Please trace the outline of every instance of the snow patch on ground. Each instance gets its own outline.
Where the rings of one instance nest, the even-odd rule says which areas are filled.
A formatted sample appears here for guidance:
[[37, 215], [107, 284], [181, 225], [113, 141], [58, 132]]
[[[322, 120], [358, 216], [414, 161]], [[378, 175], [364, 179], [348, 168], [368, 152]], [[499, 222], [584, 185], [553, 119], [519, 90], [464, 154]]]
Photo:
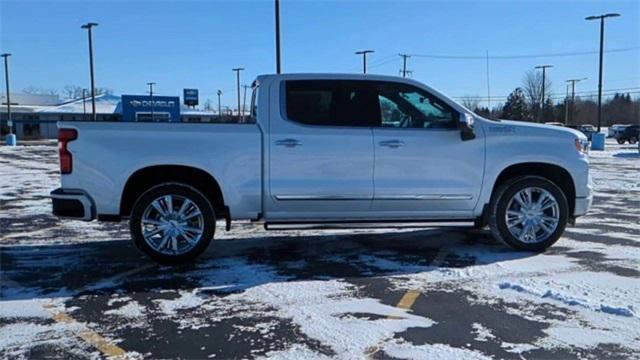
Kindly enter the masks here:
[[421, 359], [444, 360], [457, 360], [461, 359], [482, 360], [492, 359], [492, 357], [487, 356], [477, 351], [461, 348], [455, 348], [445, 344], [437, 344], [415, 345], [402, 341], [395, 342], [386, 344], [383, 351], [391, 357], [405, 359]]
[[123, 317], [128, 318], [138, 318], [144, 315], [145, 308], [140, 305], [137, 301], [131, 301], [118, 308], [105, 311], [104, 314], [107, 315], [114, 315]]

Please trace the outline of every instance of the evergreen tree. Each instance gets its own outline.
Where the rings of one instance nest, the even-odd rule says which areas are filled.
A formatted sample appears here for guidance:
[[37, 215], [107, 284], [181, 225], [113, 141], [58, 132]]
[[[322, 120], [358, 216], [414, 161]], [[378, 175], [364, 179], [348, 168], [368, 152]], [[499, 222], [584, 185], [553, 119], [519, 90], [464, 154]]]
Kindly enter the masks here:
[[526, 101], [526, 97], [522, 89], [518, 87], [509, 95], [505, 104], [502, 110], [502, 118], [512, 120], [530, 120], [529, 115], [527, 109]]

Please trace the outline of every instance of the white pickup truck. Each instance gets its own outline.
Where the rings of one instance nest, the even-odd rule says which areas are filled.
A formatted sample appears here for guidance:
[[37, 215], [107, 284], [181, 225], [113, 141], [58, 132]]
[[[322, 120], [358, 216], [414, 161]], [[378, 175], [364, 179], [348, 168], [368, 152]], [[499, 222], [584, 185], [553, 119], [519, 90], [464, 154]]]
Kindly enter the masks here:
[[94, 122], [62, 122], [58, 124], [62, 187], [51, 192], [54, 215], [85, 220], [116, 221], [129, 218], [132, 237], [138, 248], [160, 263], [178, 263], [191, 260], [204, 251], [213, 237], [217, 219], [225, 219], [228, 230], [233, 219], [263, 221], [266, 229], [307, 226], [354, 226], [415, 222], [435, 226], [443, 222], [482, 227], [489, 225], [495, 237], [518, 250], [542, 251], [558, 240], [568, 223], [589, 210], [593, 197], [584, 135], [576, 130], [536, 124], [483, 119], [434, 89], [409, 79], [374, 75], [290, 74], [261, 76], [254, 82], [250, 116], [236, 124], [188, 123]]

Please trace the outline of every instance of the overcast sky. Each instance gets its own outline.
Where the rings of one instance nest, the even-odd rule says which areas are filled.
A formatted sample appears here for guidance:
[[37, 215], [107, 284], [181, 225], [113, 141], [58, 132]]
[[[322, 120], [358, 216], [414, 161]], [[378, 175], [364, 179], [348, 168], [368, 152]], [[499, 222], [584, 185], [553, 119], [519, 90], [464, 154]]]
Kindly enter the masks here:
[[[202, 97], [214, 99], [217, 88], [225, 91], [225, 103], [234, 104], [235, 78], [231, 68], [241, 66], [246, 68], [242, 82], [249, 84], [256, 75], [275, 72], [273, 1], [0, 1], [0, 52], [11, 52], [12, 92], [30, 86], [61, 89], [66, 84], [88, 86], [87, 34], [79, 25], [92, 20], [100, 24], [94, 31], [96, 78], [97, 86], [111, 88], [117, 93], [139, 94], [145, 92], [147, 81], [156, 81], [156, 91], [163, 95], [181, 95], [183, 87], [199, 88]], [[632, 89], [640, 96], [640, 2], [636, 0], [622, 1], [338, 1], [283, 1], [281, 5], [283, 57], [283, 71], [288, 72], [361, 72], [361, 58], [353, 54], [358, 49], [372, 49], [377, 52], [370, 55], [370, 72], [397, 76], [403, 62], [397, 53], [482, 57], [488, 52], [490, 57], [590, 52], [598, 49], [599, 24], [583, 17], [608, 12], [620, 12], [622, 17], [607, 20], [605, 45], [607, 49], [623, 51], [606, 53], [604, 89]], [[489, 59], [491, 96], [504, 96], [521, 84], [524, 73], [538, 64], [554, 64], [548, 73], [553, 82], [553, 93], [562, 96], [565, 91], [564, 79], [588, 76], [579, 86], [579, 91], [595, 91], [597, 87], [598, 54], [583, 55]], [[429, 84], [454, 97], [487, 94], [486, 59], [443, 59], [413, 56], [408, 62], [414, 78]]]

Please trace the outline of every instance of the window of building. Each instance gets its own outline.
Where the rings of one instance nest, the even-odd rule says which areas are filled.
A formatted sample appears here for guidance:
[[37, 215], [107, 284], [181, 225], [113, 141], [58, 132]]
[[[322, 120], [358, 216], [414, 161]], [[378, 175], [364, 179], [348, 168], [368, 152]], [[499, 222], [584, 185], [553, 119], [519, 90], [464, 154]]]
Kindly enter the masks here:
[[34, 123], [25, 123], [23, 126], [23, 136], [26, 138], [39, 138], [40, 136], [40, 124]]

